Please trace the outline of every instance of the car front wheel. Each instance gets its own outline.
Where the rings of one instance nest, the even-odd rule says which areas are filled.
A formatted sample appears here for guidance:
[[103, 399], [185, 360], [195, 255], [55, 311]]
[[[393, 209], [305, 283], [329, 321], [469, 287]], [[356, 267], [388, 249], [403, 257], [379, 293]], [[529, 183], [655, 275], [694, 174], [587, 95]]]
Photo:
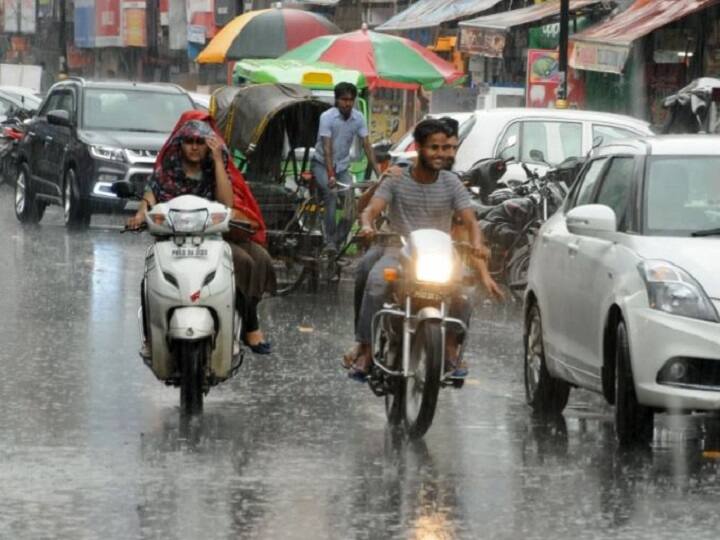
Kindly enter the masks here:
[[561, 414], [567, 404], [569, 398], [570, 386], [566, 381], [553, 377], [547, 369], [544, 353], [544, 344], [540, 311], [537, 305], [533, 305], [530, 309], [526, 319], [524, 371], [526, 398], [527, 403], [531, 406], [535, 414], [548, 417]]
[[90, 222], [90, 213], [86, 203], [82, 200], [78, 178], [74, 169], [70, 168], [65, 174], [64, 189], [64, 218], [66, 227], [74, 229], [82, 229], [87, 227]]
[[652, 443], [654, 423], [654, 414], [653, 410], [638, 403], [632, 370], [631, 359], [625, 322], [621, 321], [618, 325], [616, 331], [615, 370], [615, 427], [617, 439], [621, 446], [646, 446]]
[[40, 203], [36, 200], [34, 188], [32, 182], [30, 170], [27, 164], [23, 163], [19, 168], [15, 184], [15, 213], [18, 220], [22, 223], [35, 224], [39, 222], [44, 212], [45, 207], [45, 203]]

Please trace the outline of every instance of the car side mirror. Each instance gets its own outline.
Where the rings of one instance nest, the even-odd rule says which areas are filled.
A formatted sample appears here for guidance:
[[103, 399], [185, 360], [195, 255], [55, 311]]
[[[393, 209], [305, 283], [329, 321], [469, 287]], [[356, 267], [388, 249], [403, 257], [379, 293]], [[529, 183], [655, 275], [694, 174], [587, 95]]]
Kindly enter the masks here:
[[130, 199], [136, 197], [136, 194], [131, 183], [126, 181], [117, 181], [112, 184], [110, 190], [116, 195], [120, 198], [126, 199]]
[[616, 215], [613, 209], [605, 205], [593, 204], [577, 206], [566, 214], [566, 224], [570, 233], [578, 235], [591, 236], [597, 235], [597, 233], [608, 233], [617, 231], [617, 222]]
[[47, 119], [50, 124], [67, 127], [72, 127], [72, 121], [68, 112], [64, 110], [55, 110], [47, 112]]

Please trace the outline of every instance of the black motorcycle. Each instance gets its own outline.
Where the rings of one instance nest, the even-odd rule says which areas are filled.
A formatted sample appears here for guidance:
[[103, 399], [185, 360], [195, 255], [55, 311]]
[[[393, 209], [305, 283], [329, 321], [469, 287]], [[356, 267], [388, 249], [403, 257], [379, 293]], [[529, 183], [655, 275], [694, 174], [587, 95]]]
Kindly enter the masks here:
[[394, 234], [382, 233], [378, 238], [402, 243], [400, 250], [400, 269], [388, 268], [385, 272], [386, 280], [392, 283], [392, 300], [374, 316], [372, 323], [372, 351], [373, 365], [367, 380], [374, 395], [385, 398], [386, 413], [389, 424], [403, 427], [410, 438], [421, 438], [430, 427], [433, 420], [440, 388], [445, 386], [462, 387], [465, 378], [454, 377], [452, 370], [446, 370], [446, 340], [449, 332], [455, 332], [459, 345], [459, 358], [462, 358], [467, 331], [466, 323], [449, 315], [451, 300], [460, 295], [465, 284], [465, 260], [469, 253], [463, 244], [454, 244], [449, 234], [435, 230], [418, 230], [403, 239]]

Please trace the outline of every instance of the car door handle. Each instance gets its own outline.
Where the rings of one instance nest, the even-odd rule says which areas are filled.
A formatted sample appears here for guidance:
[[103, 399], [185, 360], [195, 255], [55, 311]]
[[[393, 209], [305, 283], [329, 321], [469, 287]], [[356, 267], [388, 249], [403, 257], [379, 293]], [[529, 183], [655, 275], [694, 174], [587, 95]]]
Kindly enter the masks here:
[[577, 254], [579, 250], [579, 243], [572, 243], [568, 245], [568, 252], [570, 256], [573, 256]]

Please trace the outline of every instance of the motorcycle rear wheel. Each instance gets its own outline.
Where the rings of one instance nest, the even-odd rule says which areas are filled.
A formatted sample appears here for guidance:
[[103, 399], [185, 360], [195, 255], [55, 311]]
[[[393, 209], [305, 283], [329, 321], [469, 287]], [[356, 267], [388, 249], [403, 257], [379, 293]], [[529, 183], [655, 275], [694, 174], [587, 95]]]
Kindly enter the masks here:
[[410, 439], [421, 438], [431, 426], [434, 415], [441, 384], [441, 367], [443, 347], [442, 332], [438, 321], [423, 321], [418, 326], [412, 344], [410, 356], [410, 373], [404, 381], [404, 420], [407, 434]]
[[208, 341], [182, 341], [177, 344], [177, 357], [180, 364], [181, 381], [180, 386], [180, 407], [182, 412], [188, 414], [201, 413], [203, 406], [203, 393], [204, 371], [208, 357]]

